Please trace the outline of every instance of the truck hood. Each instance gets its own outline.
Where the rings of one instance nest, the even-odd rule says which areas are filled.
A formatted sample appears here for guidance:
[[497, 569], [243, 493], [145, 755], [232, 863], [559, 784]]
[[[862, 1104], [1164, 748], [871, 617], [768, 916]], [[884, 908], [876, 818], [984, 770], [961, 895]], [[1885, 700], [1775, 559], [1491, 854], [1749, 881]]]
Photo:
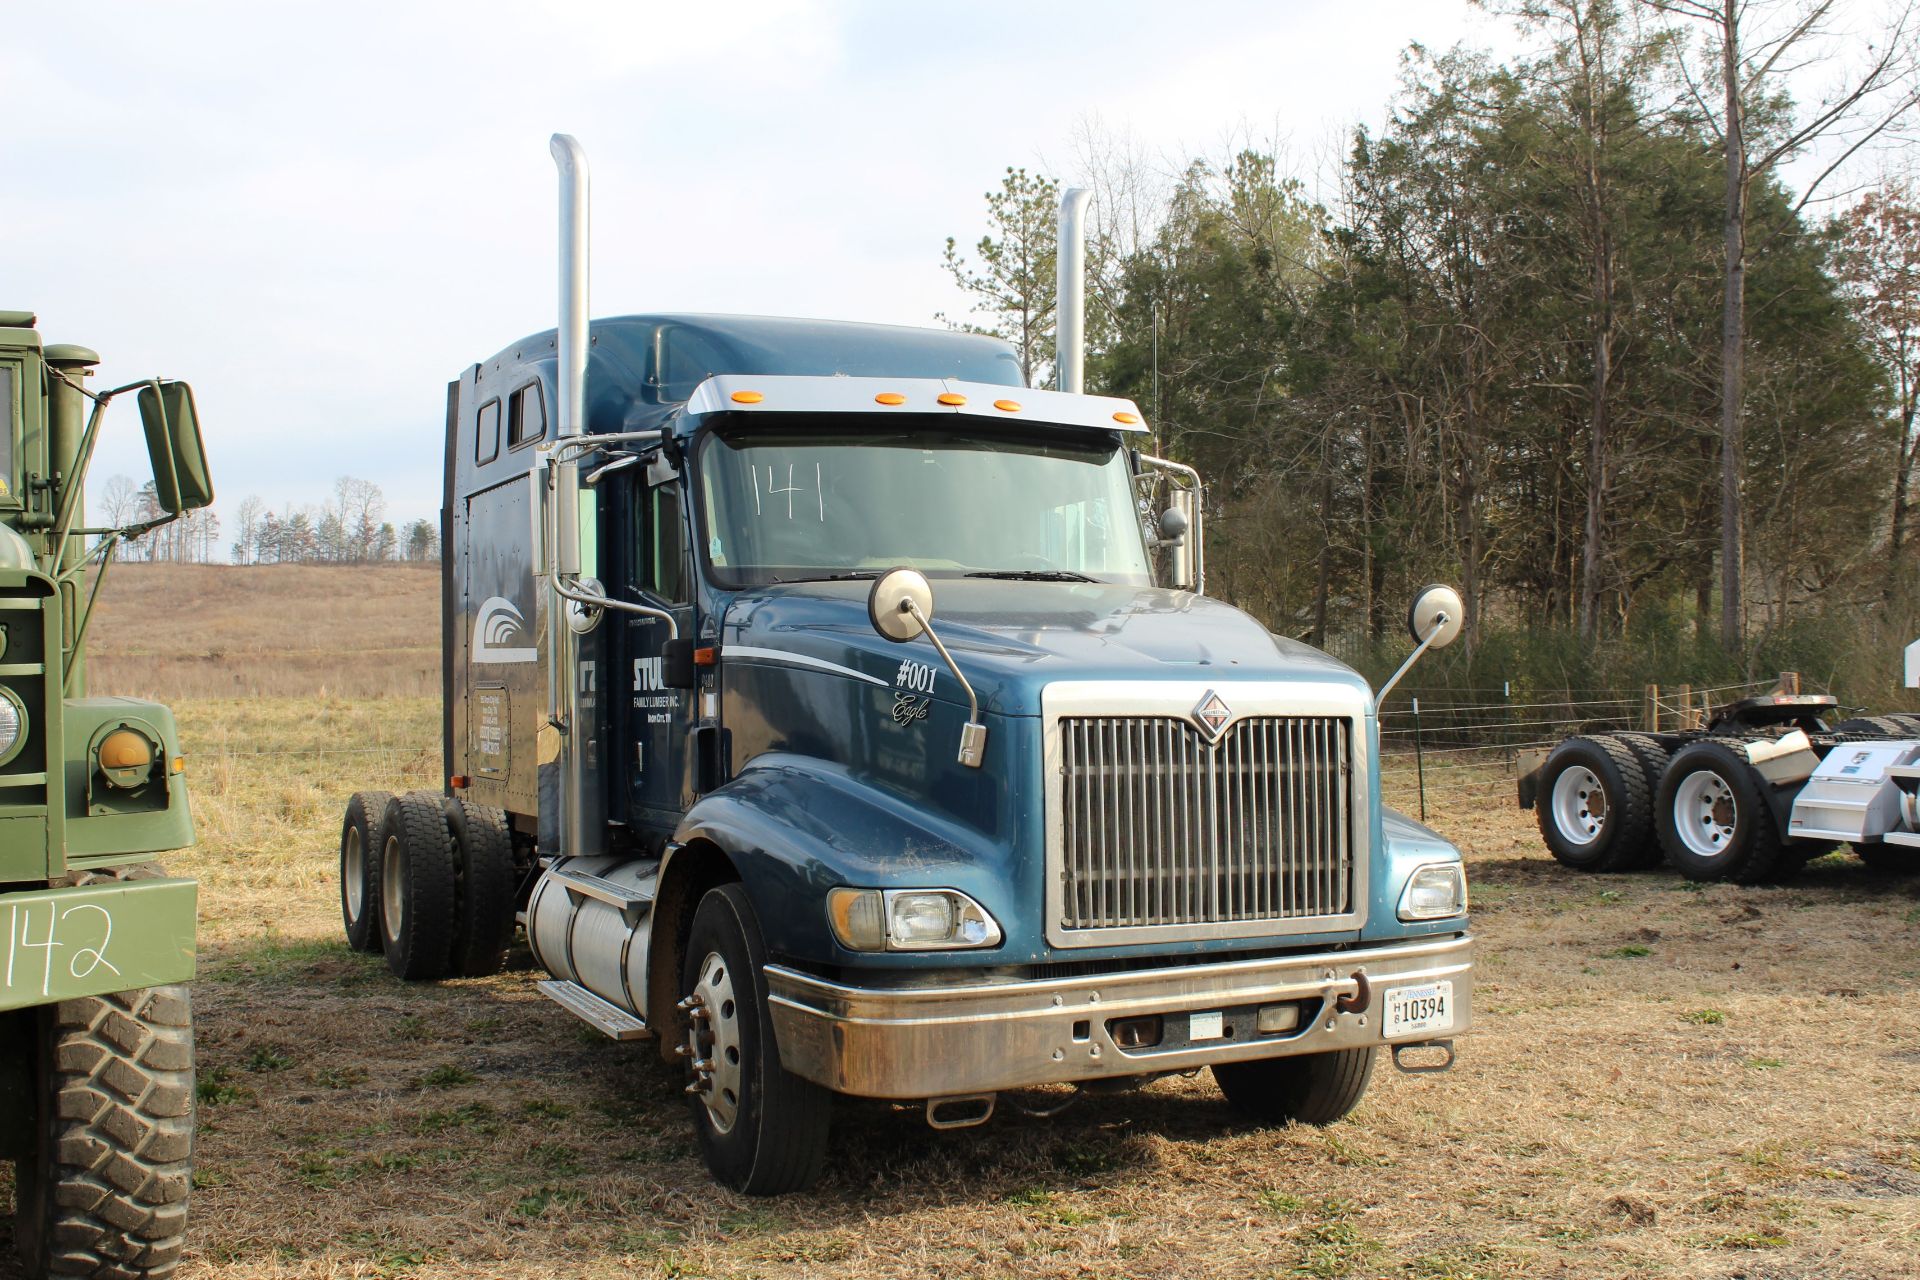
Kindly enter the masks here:
[[[1002, 715], [1038, 715], [1043, 686], [1058, 680], [1248, 680], [1341, 683], [1367, 692], [1367, 683], [1349, 667], [1309, 646], [1274, 635], [1252, 617], [1224, 603], [1182, 591], [1109, 585], [969, 579], [936, 579], [934, 627], [973, 685], [985, 710]], [[893, 643], [876, 634], [867, 615], [868, 581], [784, 585], [753, 589], [736, 596], [725, 610], [720, 660], [776, 661], [821, 674], [927, 693], [924, 675], [916, 683], [905, 663], [932, 669], [931, 695], [939, 701], [965, 705], [965, 697], [929, 640]]]

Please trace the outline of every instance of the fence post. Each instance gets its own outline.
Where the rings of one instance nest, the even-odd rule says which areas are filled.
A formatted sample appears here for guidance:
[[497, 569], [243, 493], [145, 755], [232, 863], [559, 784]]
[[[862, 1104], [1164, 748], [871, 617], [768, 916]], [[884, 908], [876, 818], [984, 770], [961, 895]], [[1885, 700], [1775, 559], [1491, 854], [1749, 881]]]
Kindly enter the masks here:
[[1414, 720], [1414, 728], [1421, 822], [1425, 823], [1427, 819], [1424, 778], [1424, 764], [1422, 726], [1419, 699], [1415, 696], [1412, 700], [1412, 709]]
[[1695, 721], [1695, 714], [1692, 685], [1683, 683], [1678, 689], [1679, 727], [1683, 730], [1691, 730], [1698, 727]]
[[1660, 689], [1658, 685], [1650, 683], [1645, 686], [1645, 699], [1643, 717], [1645, 731], [1658, 732], [1660, 728]]
[[1801, 691], [1800, 684], [1800, 674], [1796, 671], [1783, 671], [1779, 673], [1778, 693], [1784, 695], [1799, 695]]

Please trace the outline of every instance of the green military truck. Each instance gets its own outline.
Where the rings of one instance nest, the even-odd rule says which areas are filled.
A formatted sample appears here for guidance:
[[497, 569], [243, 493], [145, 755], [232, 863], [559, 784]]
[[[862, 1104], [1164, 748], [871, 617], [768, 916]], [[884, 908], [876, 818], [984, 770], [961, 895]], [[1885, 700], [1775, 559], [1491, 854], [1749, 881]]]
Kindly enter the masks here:
[[[0, 1165], [14, 1164], [15, 1242], [29, 1277], [163, 1277], [174, 1271], [183, 1243], [193, 1141], [192, 1019], [185, 982], [195, 973], [196, 884], [158, 871], [155, 854], [190, 846], [194, 839], [176, 724], [166, 707], [128, 698], [87, 696], [84, 649], [88, 620], [105, 572], [119, 546], [213, 500], [190, 389], [183, 383], [155, 379], [97, 392], [85, 385], [99, 357], [84, 347], [42, 344], [32, 313], [0, 310], [0, 930]], [[108, 404], [128, 395], [137, 400], [154, 472], [152, 503], [137, 523], [117, 528], [88, 527], [81, 491]]]

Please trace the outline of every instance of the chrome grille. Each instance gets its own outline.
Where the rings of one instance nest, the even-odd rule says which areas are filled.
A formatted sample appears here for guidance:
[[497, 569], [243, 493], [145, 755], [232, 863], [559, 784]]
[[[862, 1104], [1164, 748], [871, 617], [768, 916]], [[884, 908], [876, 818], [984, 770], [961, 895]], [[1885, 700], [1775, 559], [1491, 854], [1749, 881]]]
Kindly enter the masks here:
[[1213, 746], [1188, 722], [1172, 716], [1090, 717], [1061, 718], [1063, 867], [1060, 923], [1068, 929], [1208, 924], [1342, 915], [1353, 910], [1355, 845], [1350, 791], [1352, 722], [1343, 717], [1251, 717], [1232, 723]]

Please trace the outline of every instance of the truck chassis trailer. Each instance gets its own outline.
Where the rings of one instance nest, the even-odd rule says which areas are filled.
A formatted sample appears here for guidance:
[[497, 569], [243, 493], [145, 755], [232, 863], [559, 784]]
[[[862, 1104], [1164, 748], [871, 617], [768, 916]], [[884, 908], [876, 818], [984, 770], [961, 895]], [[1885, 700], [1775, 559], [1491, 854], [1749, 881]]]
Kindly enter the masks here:
[[1901, 715], [1840, 719], [1832, 696], [1775, 694], [1737, 700], [1714, 710], [1698, 729], [1655, 732], [1615, 732], [1577, 735], [1520, 762], [1519, 806], [1535, 810], [1543, 839], [1558, 862], [1585, 872], [1624, 872], [1665, 862], [1691, 880], [1751, 884], [1781, 879], [1845, 842], [1870, 867], [1893, 875], [1920, 872], [1920, 717]]

